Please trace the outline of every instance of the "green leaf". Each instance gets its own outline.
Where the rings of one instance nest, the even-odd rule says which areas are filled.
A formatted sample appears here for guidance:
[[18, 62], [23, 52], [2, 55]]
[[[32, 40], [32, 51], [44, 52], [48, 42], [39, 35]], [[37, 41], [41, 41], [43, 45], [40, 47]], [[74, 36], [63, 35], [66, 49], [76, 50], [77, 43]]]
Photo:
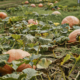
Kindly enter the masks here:
[[21, 35], [14, 34], [10, 35], [16, 40], [17, 40], [21, 38]]
[[21, 72], [23, 72], [27, 74], [27, 76], [26, 80], [30, 80], [32, 77], [37, 75], [37, 71], [33, 69], [29, 68], [25, 69]]
[[62, 62], [61, 61], [61, 65], [62, 65], [67, 61], [69, 60], [71, 56], [69, 55], [71, 54], [67, 54], [64, 58]]
[[20, 75], [16, 73], [11, 73], [13, 74], [8, 74], [3, 76], [2, 78], [4, 78], [4, 80], [9, 80], [7, 79], [11, 80], [15, 80], [13, 79], [17, 80], [18, 79]]
[[37, 25], [32, 25], [31, 27], [30, 25], [30, 30], [36, 30], [37, 29]]
[[0, 67], [2, 67], [7, 63], [5, 61], [1, 60], [0, 61]]
[[48, 66], [53, 62], [51, 60], [44, 58], [43, 58], [38, 62], [37, 67], [38, 68], [48, 68]]
[[23, 45], [23, 40], [16, 40], [22, 45]]
[[17, 70], [18, 66], [17, 64], [21, 64], [20, 61], [12, 61], [12, 66], [13, 64], [12, 68], [15, 70]]
[[9, 57], [9, 54], [1, 54], [0, 56], [0, 60], [4, 60], [8, 61]]

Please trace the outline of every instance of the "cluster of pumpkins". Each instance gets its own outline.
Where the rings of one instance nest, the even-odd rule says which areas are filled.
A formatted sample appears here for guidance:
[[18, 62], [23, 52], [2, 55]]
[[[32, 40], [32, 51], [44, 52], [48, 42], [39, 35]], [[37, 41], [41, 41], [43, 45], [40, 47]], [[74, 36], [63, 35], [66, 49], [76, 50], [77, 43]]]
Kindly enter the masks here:
[[[20, 49], [12, 49], [2, 54], [9, 54], [9, 57], [8, 62], [13, 62], [11, 61], [16, 60], [23, 59], [24, 57], [28, 57], [31, 56], [29, 53]], [[0, 74], [2, 74], [3, 75], [12, 73], [14, 70], [12, 67], [7, 64], [2, 67], [0, 67]], [[18, 67], [16, 71], [19, 72], [20, 72], [24, 69], [28, 68], [32, 68], [35, 69], [36, 67], [34, 64], [33, 67], [29, 64], [26, 64], [24, 63], [22, 64]]]
[[[43, 7], [43, 4], [41, 3], [37, 5], [39, 6], [37, 7]], [[34, 4], [29, 5], [32, 7], [36, 7], [36, 5]], [[27, 1], [25, 1], [25, 4], [29, 4], [29, 2]]]
[[[73, 16], [68, 16], [64, 18], [61, 23], [62, 24], [68, 23], [71, 29], [73, 26], [73, 25], [78, 24], [80, 23], [79, 19], [77, 17]], [[67, 42], [75, 42], [76, 40], [77, 33], [78, 34], [80, 34], [80, 29], [74, 31], [69, 35], [69, 39], [71, 39]], [[37, 25], [38, 23], [37, 19], [35, 22], [34, 19], [30, 19], [29, 21], [28, 19], [28, 24], [29, 24], [33, 23], [31, 24]], [[1, 19], [5, 19], [7, 16], [7, 14], [3, 12], [0, 12], [0, 17]], [[54, 11], [53, 14], [62, 14], [60, 12], [56, 11]]]

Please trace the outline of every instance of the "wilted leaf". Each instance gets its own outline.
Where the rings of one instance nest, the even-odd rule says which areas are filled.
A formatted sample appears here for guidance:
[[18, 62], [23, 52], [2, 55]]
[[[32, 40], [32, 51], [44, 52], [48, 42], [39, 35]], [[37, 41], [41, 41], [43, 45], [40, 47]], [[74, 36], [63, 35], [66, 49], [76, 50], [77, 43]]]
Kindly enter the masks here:
[[62, 65], [67, 61], [69, 60], [71, 56], [69, 55], [71, 54], [67, 54], [62, 61], [61, 64]]
[[80, 59], [80, 55], [75, 53], [76, 54], [72, 54], [73, 56], [76, 60], [77, 61], [79, 61]]
[[39, 69], [44, 68], [48, 68], [48, 66], [53, 62], [51, 60], [44, 58], [43, 58], [38, 62], [37, 67], [37, 68], [41, 68]]

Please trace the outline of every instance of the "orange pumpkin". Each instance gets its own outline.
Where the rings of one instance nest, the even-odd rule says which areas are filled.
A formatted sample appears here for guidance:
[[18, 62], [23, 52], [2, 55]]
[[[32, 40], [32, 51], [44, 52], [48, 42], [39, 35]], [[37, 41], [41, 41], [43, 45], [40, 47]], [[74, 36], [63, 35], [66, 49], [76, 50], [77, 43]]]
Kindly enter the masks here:
[[36, 5], [35, 4], [31, 4], [31, 7], [36, 7]]
[[26, 1], [25, 0], [25, 4], [28, 4], [30, 2]]
[[43, 4], [41, 3], [37, 6], [42, 7], [43, 7]]
[[0, 18], [3, 19], [7, 17], [7, 14], [3, 12], [0, 12]]
[[[9, 54], [10, 55], [8, 61], [8, 62], [12, 62], [14, 60], [23, 59], [23, 58], [31, 55], [27, 52], [20, 49], [12, 49], [3, 54]], [[14, 71], [13, 68], [6, 64], [4, 67], [0, 67], [0, 73], [3, 75], [8, 74], [9, 72], [9, 74], [13, 72]], [[19, 72], [26, 68], [31, 68], [33, 67], [31, 65], [23, 63], [23, 64], [18, 67], [17, 71]], [[35, 68], [35, 66], [33, 66], [34, 70]]]
[[58, 11], [54, 11], [52, 14], [58, 15], [59, 13], [59, 15], [62, 14]]
[[80, 29], [76, 29], [78, 30], [74, 30], [74, 31], [70, 33], [68, 37], [69, 37], [69, 41], [67, 42], [75, 42], [76, 40], [77, 35], [80, 34]]
[[64, 18], [61, 23], [62, 24], [68, 23], [71, 28], [74, 26], [72, 25], [79, 24], [79, 19], [77, 17], [73, 16], [68, 16]]
[[29, 19], [28, 22], [28, 24], [32, 24], [31, 23], [35, 25], [39, 24], [38, 23], [37, 19], [35, 22], [34, 19]]

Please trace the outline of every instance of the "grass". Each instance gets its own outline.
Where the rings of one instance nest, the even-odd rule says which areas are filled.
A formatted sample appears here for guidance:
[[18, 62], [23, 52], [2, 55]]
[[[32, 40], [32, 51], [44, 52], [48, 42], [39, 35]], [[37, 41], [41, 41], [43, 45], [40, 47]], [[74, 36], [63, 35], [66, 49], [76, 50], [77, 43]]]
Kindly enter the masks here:
[[0, 9], [5, 9], [10, 7], [17, 6], [23, 2], [27, 1], [25, 0], [6, 0], [8, 1], [5, 0], [4, 1], [0, 1]]

